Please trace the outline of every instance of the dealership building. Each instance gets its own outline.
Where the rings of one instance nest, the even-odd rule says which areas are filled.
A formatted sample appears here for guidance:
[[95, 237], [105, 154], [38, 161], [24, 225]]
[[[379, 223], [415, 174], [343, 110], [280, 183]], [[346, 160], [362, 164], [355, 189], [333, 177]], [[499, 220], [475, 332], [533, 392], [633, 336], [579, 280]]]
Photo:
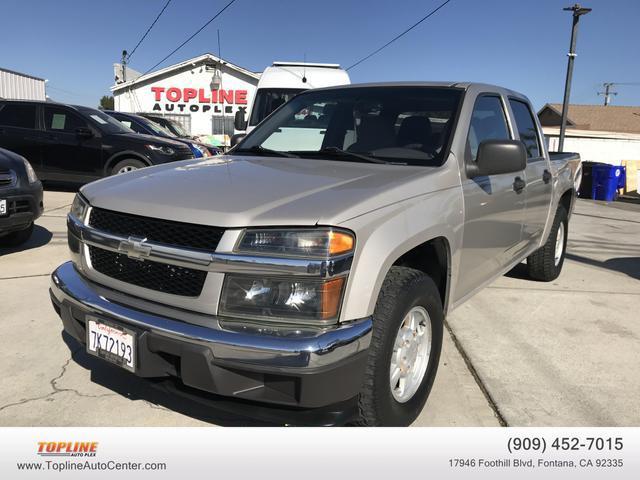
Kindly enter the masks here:
[[254, 97], [260, 74], [250, 71], [208, 53], [174, 65], [142, 75], [127, 67], [123, 70], [121, 65], [115, 64], [115, 84], [111, 89], [114, 96], [114, 107], [116, 111], [139, 113], [154, 113], [179, 122], [187, 132], [194, 136], [207, 136], [215, 143], [228, 144], [229, 138], [234, 132], [233, 122], [237, 111], [244, 110], [248, 113]]
[[7, 69], [0, 67], [0, 99], [23, 100], [38, 100], [42, 101], [46, 100], [46, 95], [45, 86], [46, 80], [41, 78]]

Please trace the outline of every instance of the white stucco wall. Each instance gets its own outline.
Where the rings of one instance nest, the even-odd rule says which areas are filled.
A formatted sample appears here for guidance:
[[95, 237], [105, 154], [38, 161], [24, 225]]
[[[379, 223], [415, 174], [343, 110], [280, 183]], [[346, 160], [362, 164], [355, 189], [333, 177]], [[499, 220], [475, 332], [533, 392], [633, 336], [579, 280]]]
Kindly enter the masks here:
[[[135, 83], [130, 87], [114, 91], [114, 110], [134, 113], [145, 112], [174, 115], [179, 114], [191, 116], [191, 135], [212, 135], [212, 116], [223, 116], [233, 118], [238, 109], [246, 108], [248, 116], [258, 80], [226, 66], [222, 70], [222, 90], [226, 91], [225, 98], [221, 99], [222, 95], [212, 92], [211, 87], [213, 72], [208, 70], [202, 65], [196, 65], [139, 83]], [[184, 98], [185, 94], [190, 97], [195, 94], [195, 98]], [[227, 137], [234, 133], [227, 131]]]
[[[640, 135], [635, 134], [608, 132], [600, 132], [581, 130], [574, 130], [568, 129], [565, 138], [564, 151], [579, 153], [583, 161], [590, 161], [606, 163], [613, 165], [621, 165], [622, 160], [640, 160]], [[559, 128], [544, 127], [543, 131], [550, 151], [558, 151]]]

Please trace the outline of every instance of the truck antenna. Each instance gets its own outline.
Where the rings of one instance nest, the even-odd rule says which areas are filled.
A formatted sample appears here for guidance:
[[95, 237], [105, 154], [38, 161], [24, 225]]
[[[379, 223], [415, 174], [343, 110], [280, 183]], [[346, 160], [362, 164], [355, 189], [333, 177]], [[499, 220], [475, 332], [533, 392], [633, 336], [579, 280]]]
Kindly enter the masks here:
[[303, 56], [303, 74], [302, 81], [303, 83], [307, 83], [306, 72], [306, 51]]

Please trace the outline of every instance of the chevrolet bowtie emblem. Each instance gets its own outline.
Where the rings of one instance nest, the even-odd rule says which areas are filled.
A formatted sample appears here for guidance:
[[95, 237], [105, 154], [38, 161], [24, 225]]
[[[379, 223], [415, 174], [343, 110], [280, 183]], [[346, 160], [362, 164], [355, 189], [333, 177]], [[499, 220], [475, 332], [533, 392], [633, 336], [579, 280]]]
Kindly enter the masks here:
[[151, 246], [145, 244], [147, 238], [130, 237], [126, 240], [121, 241], [118, 247], [118, 251], [126, 255], [130, 258], [137, 260], [143, 260], [149, 257], [151, 252], [152, 248]]

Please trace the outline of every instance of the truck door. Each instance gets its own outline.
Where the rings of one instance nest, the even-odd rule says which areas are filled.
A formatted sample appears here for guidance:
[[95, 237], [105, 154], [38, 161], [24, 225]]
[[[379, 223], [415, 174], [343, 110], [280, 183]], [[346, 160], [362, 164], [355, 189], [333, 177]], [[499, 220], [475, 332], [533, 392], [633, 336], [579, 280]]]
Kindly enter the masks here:
[[[456, 287], [455, 301], [461, 299], [504, 269], [522, 248], [522, 237], [521, 232], [524, 220], [525, 195], [521, 189], [525, 171], [463, 179], [462, 183], [464, 199], [465, 217], [458, 283]], [[469, 127], [465, 157], [465, 162], [475, 162], [479, 145], [483, 140], [498, 139], [512, 139], [502, 98], [494, 94], [483, 94], [476, 99]]]
[[102, 172], [101, 145], [101, 140], [83, 117], [71, 110], [62, 106], [44, 105], [44, 139], [46, 143], [43, 149], [42, 162], [46, 177], [52, 180], [67, 181], [89, 181], [100, 176]]
[[523, 240], [529, 244], [539, 243], [547, 220], [552, 196], [552, 188], [550, 168], [548, 160], [545, 156], [534, 118], [527, 102], [510, 97], [509, 102], [513, 116], [514, 128], [520, 140], [524, 143], [527, 153], [527, 165], [525, 173], [526, 186], [525, 191], [526, 206], [525, 211], [525, 219], [523, 227]]

